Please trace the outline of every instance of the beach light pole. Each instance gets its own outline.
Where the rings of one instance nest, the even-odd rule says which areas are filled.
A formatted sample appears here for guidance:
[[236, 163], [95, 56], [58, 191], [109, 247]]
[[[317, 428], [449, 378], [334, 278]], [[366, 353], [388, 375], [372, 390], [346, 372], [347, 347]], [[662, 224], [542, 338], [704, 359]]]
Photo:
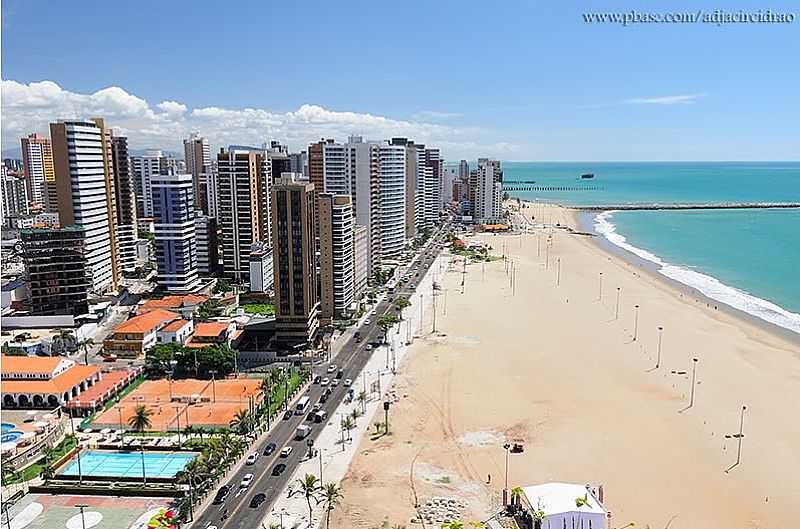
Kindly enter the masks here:
[[615, 320], [619, 320], [619, 309], [620, 303], [621, 287], [617, 287], [616, 290], [616, 297], [615, 316]]
[[180, 411], [181, 407], [179, 406], [173, 406], [173, 408], [176, 412], [177, 427], [178, 433], [178, 437], [179, 447], [182, 447], [181, 429], [180, 426]]
[[70, 414], [69, 421], [70, 423], [72, 436], [76, 438], [76, 454], [77, 466], [78, 470], [79, 484], [82, 485], [82, 478], [81, 459], [80, 452], [81, 448], [80, 441], [75, 435], [74, 423]]
[[85, 520], [84, 509], [89, 507], [89, 505], [85, 504], [76, 504], [75, 507], [79, 509], [82, 523], [82, 529], [86, 529], [86, 524]]
[[658, 330], [658, 334], [657, 355], [657, 359], [655, 367], [657, 370], [660, 366], [661, 355], [662, 345], [662, 341], [663, 327], [659, 325]]
[[557, 260], [557, 281], [556, 286], [560, 286], [560, 277], [561, 261], [560, 256]]
[[511, 444], [506, 443], [502, 446], [505, 450], [505, 474], [503, 494], [503, 504], [504, 506], [508, 505], [508, 485], [509, 463], [509, 457]]
[[689, 408], [693, 407], [695, 396], [696, 374], [696, 369], [698, 361], [698, 358], [693, 358], [692, 381], [690, 396], [690, 403], [688, 407]]
[[735, 467], [739, 465], [741, 460], [741, 453], [743, 437], [744, 437], [743, 430], [743, 423], [744, 415], [746, 410], [746, 406], [744, 404], [741, 408], [740, 419], [740, 426], [738, 434], [726, 435], [725, 436], [726, 439], [734, 438], [738, 440], [737, 457], [736, 462], [724, 471], [727, 473]]
[[639, 305], [637, 304], [635, 305], [634, 306], [635, 310], [635, 314], [634, 329], [633, 341], [637, 341], [638, 335], [638, 321]]
[[602, 288], [603, 276], [603, 272], [600, 272], [599, 275], [599, 292], [598, 301], [602, 301]]
[[212, 390], [213, 400], [214, 404], [216, 402], [215, 383], [215, 376], [218, 372], [218, 370], [209, 370], [209, 372], [212, 376]]

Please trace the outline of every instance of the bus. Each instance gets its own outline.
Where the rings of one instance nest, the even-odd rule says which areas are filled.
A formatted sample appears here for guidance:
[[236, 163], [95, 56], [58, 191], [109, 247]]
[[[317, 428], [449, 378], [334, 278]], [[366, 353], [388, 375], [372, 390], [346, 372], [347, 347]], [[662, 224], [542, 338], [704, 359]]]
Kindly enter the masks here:
[[296, 415], [303, 415], [307, 410], [309, 406], [310, 402], [310, 398], [308, 396], [304, 396], [299, 399], [296, 405], [295, 412]]

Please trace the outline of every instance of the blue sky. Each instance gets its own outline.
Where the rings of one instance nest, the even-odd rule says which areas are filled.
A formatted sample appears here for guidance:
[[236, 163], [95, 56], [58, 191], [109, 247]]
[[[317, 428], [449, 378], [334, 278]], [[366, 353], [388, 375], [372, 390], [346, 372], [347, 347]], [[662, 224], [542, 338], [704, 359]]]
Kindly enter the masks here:
[[642, 24], [623, 27], [618, 24], [585, 24], [581, 15], [586, 12], [627, 12], [633, 9], [659, 13], [718, 9], [720, 3], [674, 2], [661, 10], [652, 2], [608, 2], [566, 6], [534, 1], [510, 2], [225, 2], [211, 8], [211, 2], [36, 2], [3, 0], [2, 9], [3, 149], [14, 146], [25, 131], [46, 129], [47, 120], [105, 110], [109, 123], [127, 133], [134, 147], [176, 148], [181, 134], [196, 128], [220, 145], [229, 141], [257, 143], [276, 137], [296, 149], [317, 136], [357, 133], [380, 140], [380, 135], [404, 134], [441, 145], [447, 159], [488, 155], [517, 160], [767, 160], [800, 158], [800, 105], [796, 99], [800, 89], [800, 5], [784, 1], [766, 5], [744, 0], [728, 10], [795, 12], [792, 24]]

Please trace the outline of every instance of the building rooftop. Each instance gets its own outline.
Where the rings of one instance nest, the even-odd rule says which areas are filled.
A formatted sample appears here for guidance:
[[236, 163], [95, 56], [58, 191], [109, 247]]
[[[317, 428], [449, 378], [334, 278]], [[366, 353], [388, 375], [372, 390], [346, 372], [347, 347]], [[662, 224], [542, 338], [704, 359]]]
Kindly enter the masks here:
[[138, 315], [119, 325], [114, 329], [114, 333], [122, 332], [123, 333], [145, 333], [150, 332], [159, 327], [162, 323], [171, 321], [179, 318], [178, 314], [162, 309], [157, 308], [142, 314]]
[[[524, 487], [523, 492], [530, 505], [543, 511], [546, 516], [574, 512], [592, 513], [605, 515], [606, 511], [595, 497], [591, 491], [587, 490], [586, 485], [555, 482]], [[576, 499], [586, 497], [586, 505], [577, 508]]]
[[167, 332], [174, 332], [178, 331], [188, 324], [189, 324], [189, 321], [182, 319], [177, 320], [173, 321], [166, 326], [160, 330]]
[[194, 335], [196, 337], [216, 337], [225, 332], [226, 332], [230, 324], [229, 322], [204, 322], [196, 324]]
[[[75, 364], [64, 372], [48, 380], [4, 380], [2, 386], [3, 393], [27, 393], [60, 394], [69, 391], [75, 386], [100, 371], [99, 366]], [[18, 357], [21, 358], [35, 358], [33, 357]], [[6, 356], [4, 356], [4, 365]]]
[[190, 294], [185, 296], [171, 295], [158, 299], [154, 299], [146, 300], [137, 310], [137, 314], [142, 314], [155, 309], [174, 309], [202, 304], [208, 300], [207, 296]]
[[0, 371], [3, 375], [21, 373], [44, 374], [51, 374], [61, 363], [65, 359], [61, 357], [16, 356], [2, 355], [2, 361], [0, 367]]

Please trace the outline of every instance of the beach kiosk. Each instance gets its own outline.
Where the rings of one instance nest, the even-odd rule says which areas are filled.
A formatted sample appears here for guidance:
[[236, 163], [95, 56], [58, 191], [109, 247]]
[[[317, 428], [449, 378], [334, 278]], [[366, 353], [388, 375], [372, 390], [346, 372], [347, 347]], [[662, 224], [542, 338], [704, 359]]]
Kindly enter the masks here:
[[523, 526], [529, 529], [539, 528], [546, 529], [607, 529], [607, 513], [590, 486], [585, 485], [554, 482], [531, 486], [523, 487], [520, 499]]

